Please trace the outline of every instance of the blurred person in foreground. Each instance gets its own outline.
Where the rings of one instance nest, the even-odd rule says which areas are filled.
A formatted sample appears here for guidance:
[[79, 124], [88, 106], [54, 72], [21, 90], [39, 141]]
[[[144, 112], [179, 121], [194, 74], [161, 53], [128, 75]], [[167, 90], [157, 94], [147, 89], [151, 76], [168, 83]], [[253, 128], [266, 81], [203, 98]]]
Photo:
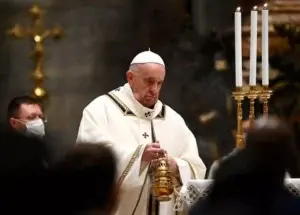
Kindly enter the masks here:
[[[290, 158], [289, 166], [287, 169], [287, 171], [285, 177], [288, 178], [300, 178], [300, 172], [298, 167], [300, 162], [300, 152], [298, 148], [296, 143], [295, 142], [296, 146], [295, 151], [294, 150], [293, 156], [288, 157]], [[216, 172], [220, 165], [220, 163], [229, 158], [235, 154], [241, 149], [237, 148], [234, 148], [232, 152], [218, 160], [214, 161], [209, 171], [208, 178], [209, 179], [214, 179], [215, 175]], [[243, 128], [245, 131], [249, 130], [250, 126], [250, 121], [248, 120], [243, 122]], [[286, 127], [287, 126], [290, 124], [286, 123]]]
[[[194, 215], [198, 214], [205, 215], [246, 215], [267, 214], [274, 215], [295, 214], [300, 214], [300, 199], [292, 195], [284, 186], [284, 178], [286, 171], [293, 172], [299, 172], [298, 156], [292, 132], [285, 123], [275, 118], [270, 117], [268, 118], [261, 118], [255, 121], [253, 125], [246, 131], [246, 146], [229, 157], [222, 162], [216, 172], [214, 183], [211, 192], [207, 198], [198, 201], [191, 209], [189, 214]], [[292, 161], [295, 165], [290, 165]]]
[[[116, 177], [117, 169], [115, 156], [111, 148], [105, 144], [77, 144], [66, 156], [65, 158], [53, 167], [50, 171], [50, 176], [47, 180], [54, 186], [49, 186], [49, 202], [51, 202], [47, 214], [86, 214], [109, 215], [114, 214], [117, 207], [119, 190], [116, 181]], [[52, 200], [51, 196], [55, 197]]]
[[[35, 171], [23, 171], [19, 174], [12, 174], [6, 175], [5, 179], [11, 179], [13, 182], [2, 184], [7, 189], [1, 189], [2, 200], [0, 203], [0, 210], [6, 212], [3, 214], [36, 214], [51, 215], [55, 214], [74, 215], [91, 215], [95, 214], [100, 215], [112, 215], [117, 207], [118, 199], [118, 188], [116, 185], [116, 160], [111, 148], [101, 144], [78, 144], [75, 148], [71, 149], [64, 159], [47, 169], [35, 168]], [[1, 183], [4, 183], [2, 176]]]
[[[0, 214], [15, 214], [26, 211], [30, 212], [33, 210], [27, 210], [30, 206], [29, 202], [37, 204], [37, 201], [32, 201], [31, 194], [35, 197], [34, 192], [35, 188], [38, 184], [45, 185], [44, 179], [40, 176], [48, 171], [48, 166], [46, 162], [46, 150], [44, 142], [39, 138], [26, 136], [17, 132], [9, 132], [6, 130], [1, 130], [0, 135], [0, 191], [1, 189], [0, 196], [1, 201], [0, 204]], [[42, 185], [40, 188], [41, 194], [45, 195]], [[43, 196], [39, 196], [39, 198]]]
[[126, 84], [104, 95], [100, 96], [94, 100], [84, 109], [78, 133], [77, 143], [86, 143], [109, 142], [117, 154], [118, 161], [118, 179], [121, 190], [120, 204], [116, 214], [121, 215], [127, 215], [131, 214], [140, 215], [150, 214], [163, 215], [171, 215], [175, 214], [174, 208], [175, 196], [171, 195], [172, 200], [164, 202], [158, 202], [152, 194], [151, 189], [151, 176], [149, 173], [154, 170], [155, 165], [150, 165], [158, 159], [162, 157], [166, 157], [170, 172], [173, 176], [173, 185], [177, 188], [191, 179], [203, 179], [205, 176], [206, 168], [198, 153], [197, 143], [195, 138], [182, 117], [170, 107], [159, 100], [160, 92], [163, 85], [166, 73], [166, 68], [163, 59], [157, 54], [149, 50], [138, 54], [132, 61], [126, 74], [127, 80]]

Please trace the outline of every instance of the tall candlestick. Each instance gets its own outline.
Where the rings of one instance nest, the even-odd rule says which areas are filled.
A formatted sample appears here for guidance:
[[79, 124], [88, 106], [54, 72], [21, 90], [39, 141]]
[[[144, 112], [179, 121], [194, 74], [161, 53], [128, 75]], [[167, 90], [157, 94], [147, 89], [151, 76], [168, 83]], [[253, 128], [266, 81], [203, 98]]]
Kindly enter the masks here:
[[267, 6], [269, 5], [265, 4], [264, 5], [262, 12], [262, 85], [264, 86], [268, 86], [269, 84], [269, 37], [269, 19], [268, 21], [269, 12]]
[[251, 12], [251, 26], [250, 45], [250, 68], [249, 85], [252, 86], [256, 86], [256, 82], [257, 64], [257, 13], [258, 15], [256, 5]]
[[242, 8], [238, 7], [235, 13], [235, 67], [236, 83], [236, 87], [242, 87], [242, 46], [242, 26], [241, 13], [241, 9]]

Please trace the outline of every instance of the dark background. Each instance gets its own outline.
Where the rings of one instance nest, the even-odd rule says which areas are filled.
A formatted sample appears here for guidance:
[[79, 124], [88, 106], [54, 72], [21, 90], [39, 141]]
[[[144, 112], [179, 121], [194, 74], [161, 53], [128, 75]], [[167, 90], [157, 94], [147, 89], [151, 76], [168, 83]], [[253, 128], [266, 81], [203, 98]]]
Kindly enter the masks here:
[[[168, 67], [166, 82], [162, 94], [162, 100], [183, 115], [189, 126], [197, 137], [199, 146], [199, 153], [208, 165], [215, 159], [229, 152], [234, 146], [232, 131], [235, 127], [235, 118], [230, 109], [232, 104], [231, 94], [234, 78], [232, 70], [216, 71], [213, 63], [219, 55], [215, 55], [214, 47], [207, 46], [207, 39], [212, 30], [223, 31], [233, 26], [233, 13], [237, 5], [251, 7], [259, 1], [209, 0], [113, 0], [106, 1], [86, 0], [41, 0], [37, 1], [27, 0], [0, 0], [0, 101], [1, 106], [0, 113], [1, 122], [5, 119], [7, 103], [12, 97], [30, 92], [33, 86], [30, 76], [33, 67], [32, 62], [28, 56], [31, 50], [31, 43], [29, 39], [14, 40], [3, 33], [13, 25], [17, 23], [26, 26], [30, 25], [28, 10], [35, 2], [44, 7], [47, 11], [45, 22], [48, 28], [58, 23], [62, 26], [66, 35], [61, 41], [55, 42], [49, 38], [45, 43], [47, 57], [45, 62], [46, 86], [50, 96], [46, 108], [48, 122], [47, 127], [51, 132], [62, 139], [62, 148], [74, 145], [83, 108], [94, 98], [125, 83], [125, 76], [129, 63], [136, 54], [149, 48], [163, 57]], [[215, 112], [216, 116], [208, 122], [204, 123], [199, 121], [199, 115]]]

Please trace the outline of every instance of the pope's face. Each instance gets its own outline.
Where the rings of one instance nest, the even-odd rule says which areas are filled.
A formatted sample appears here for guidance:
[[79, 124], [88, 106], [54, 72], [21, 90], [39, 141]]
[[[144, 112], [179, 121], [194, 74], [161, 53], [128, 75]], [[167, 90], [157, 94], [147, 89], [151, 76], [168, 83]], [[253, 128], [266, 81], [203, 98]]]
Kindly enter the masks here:
[[127, 78], [129, 85], [130, 85], [136, 100], [146, 107], [151, 108], [155, 105], [159, 97], [160, 92], [165, 76], [165, 67], [159, 64], [151, 63], [143, 64], [134, 66], [134, 71], [129, 70], [127, 73]]

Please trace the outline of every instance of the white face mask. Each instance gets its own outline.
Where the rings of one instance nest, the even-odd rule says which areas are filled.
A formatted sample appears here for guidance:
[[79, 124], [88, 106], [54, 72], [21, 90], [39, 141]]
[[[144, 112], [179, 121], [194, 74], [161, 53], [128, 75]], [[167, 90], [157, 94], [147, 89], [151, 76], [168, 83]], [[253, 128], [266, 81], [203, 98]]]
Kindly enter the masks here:
[[25, 124], [27, 129], [26, 128], [26, 133], [30, 135], [34, 135], [39, 137], [43, 137], [45, 134], [45, 126], [42, 120], [41, 119], [38, 119], [30, 121]]

